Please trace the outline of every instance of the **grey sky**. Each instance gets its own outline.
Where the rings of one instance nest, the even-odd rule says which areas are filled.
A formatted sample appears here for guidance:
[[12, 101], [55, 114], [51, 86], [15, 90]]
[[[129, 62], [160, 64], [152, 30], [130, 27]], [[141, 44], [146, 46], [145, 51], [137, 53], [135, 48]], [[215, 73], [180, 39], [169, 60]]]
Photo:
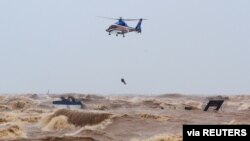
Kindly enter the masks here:
[[[175, 92], [193, 94], [233, 94], [250, 93], [250, 17], [250, 0], [244, 0], [146, 0], [63, 0], [0, 0], [0, 93], [21, 93], [36, 92], [41, 93], [49, 90], [54, 93], [74, 92], [85, 93], [112, 94], [130, 93], [143, 94], [155, 94]], [[146, 18], [150, 20], [143, 22], [141, 35], [135, 33], [127, 34], [125, 38], [113, 36], [109, 36], [105, 29], [111, 24], [115, 22], [98, 18], [96, 16], [135, 18]], [[129, 85], [124, 86], [120, 81], [123, 76]], [[135, 26], [137, 22], [128, 22], [130, 26]]]

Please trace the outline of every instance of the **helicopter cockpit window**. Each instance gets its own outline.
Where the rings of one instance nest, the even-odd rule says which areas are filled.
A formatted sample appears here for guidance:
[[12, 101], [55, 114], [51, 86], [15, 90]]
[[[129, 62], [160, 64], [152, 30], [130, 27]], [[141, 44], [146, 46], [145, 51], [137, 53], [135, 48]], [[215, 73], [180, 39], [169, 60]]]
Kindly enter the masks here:
[[120, 21], [116, 22], [117, 25], [126, 26], [128, 25], [122, 20], [118, 20]]

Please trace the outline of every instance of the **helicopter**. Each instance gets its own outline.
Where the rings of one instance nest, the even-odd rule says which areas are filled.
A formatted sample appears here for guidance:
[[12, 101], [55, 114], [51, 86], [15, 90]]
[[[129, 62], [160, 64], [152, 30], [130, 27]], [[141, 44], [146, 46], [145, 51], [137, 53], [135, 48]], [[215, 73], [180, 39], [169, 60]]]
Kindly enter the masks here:
[[[141, 27], [142, 21], [144, 20], [148, 20], [146, 19], [141, 19], [143, 18], [137, 19], [123, 19], [122, 17], [118, 18], [119, 19], [114, 18], [100, 17], [103, 18], [112, 20], [116, 20], [118, 21], [114, 24], [113, 24], [107, 29], [106, 30], [109, 34], [110, 35], [112, 34], [110, 33], [115, 33], [117, 37], [119, 34], [123, 35], [124, 38], [125, 36], [125, 34], [131, 32], [135, 32], [140, 33], [142, 32]], [[135, 28], [128, 26], [126, 22], [124, 21], [138, 21], [138, 23]]]

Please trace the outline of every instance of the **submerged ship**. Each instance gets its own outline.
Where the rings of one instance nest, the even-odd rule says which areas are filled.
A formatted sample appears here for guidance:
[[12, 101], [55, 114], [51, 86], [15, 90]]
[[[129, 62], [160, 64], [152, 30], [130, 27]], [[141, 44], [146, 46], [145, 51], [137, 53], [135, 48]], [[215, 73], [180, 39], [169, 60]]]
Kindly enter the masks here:
[[62, 96], [61, 99], [62, 100], [54, 101], [52, 102], [54, 107], [56, 108], [60, 108], [75, 109], [79, 109], [83, 108], [83, 105], [81, 101], [77, 100], [73, 97], [72, 96], [68, 96], [68, 98], [66, 98]]

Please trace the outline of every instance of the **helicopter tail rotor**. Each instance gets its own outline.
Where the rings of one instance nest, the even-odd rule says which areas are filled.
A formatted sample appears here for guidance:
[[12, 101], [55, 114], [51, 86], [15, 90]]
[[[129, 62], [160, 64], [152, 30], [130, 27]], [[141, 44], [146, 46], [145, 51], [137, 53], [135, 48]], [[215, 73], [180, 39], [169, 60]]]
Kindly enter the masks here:
[[145, 19], [140, 19], [136, 27], [135, 28], [135, 29], [137, 33], [141, 33], [142, 29], [141, 31], [141, 27], [142, 21]]

